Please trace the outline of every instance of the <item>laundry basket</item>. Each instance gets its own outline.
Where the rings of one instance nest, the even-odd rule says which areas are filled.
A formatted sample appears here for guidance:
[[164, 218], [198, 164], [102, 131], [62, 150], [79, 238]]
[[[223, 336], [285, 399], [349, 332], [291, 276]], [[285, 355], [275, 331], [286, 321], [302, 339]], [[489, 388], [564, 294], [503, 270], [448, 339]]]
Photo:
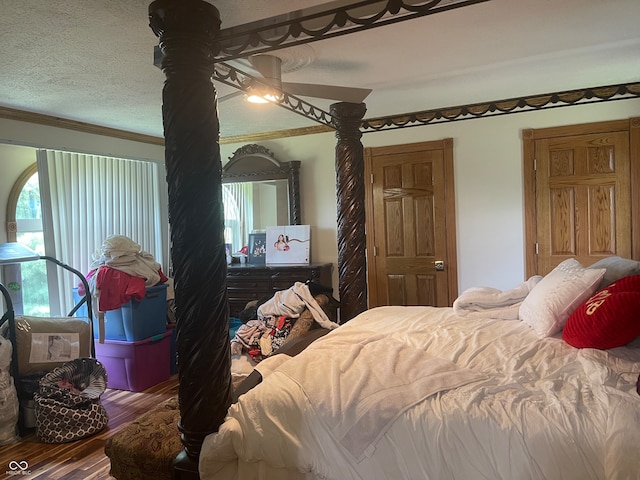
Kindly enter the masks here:
[[95, 434], [104, 428], [108, 422], [108, 416], [99, 398], [106, 389], [107, 381], [107, 375], [105, 367], [98, 360], [91, 358], [78, 358], [57, 367], [40, 379], [38, 391], [34, 395], [36, 427], [36, 436], [45, 443], [63, 443], [80, 439]]

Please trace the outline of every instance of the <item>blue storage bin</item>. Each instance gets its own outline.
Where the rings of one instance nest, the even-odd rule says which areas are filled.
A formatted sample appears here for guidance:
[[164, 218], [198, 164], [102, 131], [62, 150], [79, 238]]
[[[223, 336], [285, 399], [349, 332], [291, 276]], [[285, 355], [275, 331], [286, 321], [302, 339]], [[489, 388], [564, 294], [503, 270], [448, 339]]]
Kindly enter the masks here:
[[[122, 305], [120, 309], [105, 312], [105, 339], [119, 341], [134, 342], [165, 333], [167, 329], [167, 304], [166, 300], [167, 284], [161, 284], [147, 288], [145, 298], [140, 302], [133, 300]], [[98, 338], [99, 334], [98, 318], [93, 317], [93, 324], [94, 338]], [[87, 316], [86, 304], [77, 311], [77, 316]], [[74, 302], [80, 301], [81, 297], [77, 294], [77, 289], [73, 289]]]

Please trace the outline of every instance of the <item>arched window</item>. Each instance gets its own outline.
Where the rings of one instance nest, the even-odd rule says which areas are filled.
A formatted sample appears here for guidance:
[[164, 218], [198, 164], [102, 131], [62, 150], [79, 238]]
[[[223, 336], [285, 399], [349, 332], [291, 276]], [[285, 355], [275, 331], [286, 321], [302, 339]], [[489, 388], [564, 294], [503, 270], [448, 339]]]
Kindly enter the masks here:
[[[37, 167], [35, 163], [24, 171], [15, 183], [10, 194], [7, 210], [7, 237], [9, 241], [16, 241], [34, 250], [39, 254], [44, 255], [44, 241]], [[41, 316], [49, 314], [49, 296], [46, 271], [46, 263], [42, 261], [21, 263], [18, 267], [14, 265], [5, 267], [4, 278], [11, 278], [10, 287], [22, 293], [16, 296], [17, 300], [15, 307], [16, 313]]]

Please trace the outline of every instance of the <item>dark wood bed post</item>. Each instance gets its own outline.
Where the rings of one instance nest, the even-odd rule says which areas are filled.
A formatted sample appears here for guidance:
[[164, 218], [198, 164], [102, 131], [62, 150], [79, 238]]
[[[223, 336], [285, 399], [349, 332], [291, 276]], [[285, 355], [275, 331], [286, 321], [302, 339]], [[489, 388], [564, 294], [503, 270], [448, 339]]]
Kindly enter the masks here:
[[365, 217], [364, 159], [360, 128], [361, 122], [366, 112], [366, 105], [342, 102], [331, 105], [330, 110], [338, 141], [336, 147], [337, 197], [337, 220], [340, 321], [346, 322], [367, 309], [366, 256]]
[[219, 32], [220, 20], [218, 9], [203, 0], [156, 0], [149, 5], [150, 26], [159, 39], [163, 54], [162, 69], [166, 76], [163, 91], [163, 115], [170, 223], [177, 323], [177, 351], [179, 371], [179, 398], [181, 419], [179, 423], [184, 450], [176, 459], [174, 471], [177, 479], [198, 478], [198, 460], [204, 437], [217, 430], [223, 421], [231, 401], [230, 347], [228, 333], [228, 308], [226, 290], [226, 259], [223, 233], [224, 227], [221, 187], [221, 164], [216, 91], [211, 81], [215, 40]]

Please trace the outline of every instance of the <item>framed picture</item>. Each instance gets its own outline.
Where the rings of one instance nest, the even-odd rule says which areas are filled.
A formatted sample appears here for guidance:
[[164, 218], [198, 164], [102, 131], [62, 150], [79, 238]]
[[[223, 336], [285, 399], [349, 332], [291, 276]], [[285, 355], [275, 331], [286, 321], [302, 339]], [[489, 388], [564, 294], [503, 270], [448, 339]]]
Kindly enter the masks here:
[[270, 226], [266, 228], [266, 264], [310, 264], [310, 225], [288, 225], [286, 226]]
[[250, 233], [249, 236], [249, 241], [248, 264], [265, 264], [266, 252], [266, 233]]

